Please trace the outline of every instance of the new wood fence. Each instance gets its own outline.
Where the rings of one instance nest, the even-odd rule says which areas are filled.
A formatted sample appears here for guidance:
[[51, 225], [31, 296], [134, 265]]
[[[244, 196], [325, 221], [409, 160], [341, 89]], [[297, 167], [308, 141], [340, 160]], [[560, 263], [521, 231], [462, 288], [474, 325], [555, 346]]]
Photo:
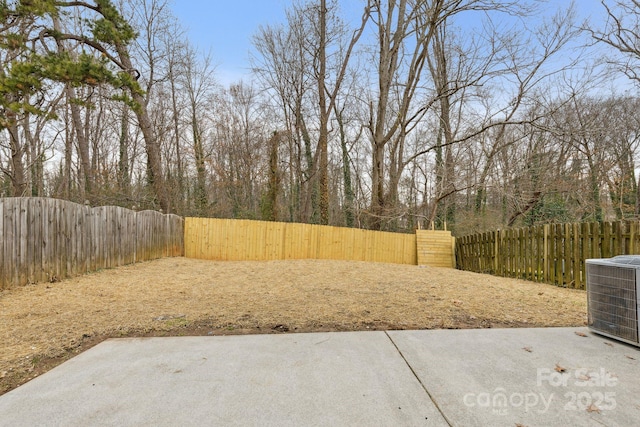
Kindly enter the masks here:
[[455, 265], [455, 238], [453, 238], [450, 231], [434, 230], [416, 230], [417, 250], [418, 251], [417, 258], [418, 265], [453, 268]]
[[124, 208], [110, 206], [93, 208], [66, 201], [46, 198], [0, 198], [0, 289], [43, 281], [54, 281], [92, 271], [168, 256], [182, 256], [184, 249], [183, 218], [173, 215], [164, 215], [154, 211], [135, 212]]
[[585, 260], [591, 258], [606, 258], [619, 255], [640, 253], [640, 222], [604, 222], [602, 223], [554, 224], [515, 229], [502, 230], [460, 237], [456, 238], [456, 261], [459, 269], [550, 283], [560, 286], [585, 289]]
[[185, 218], [185, 257], [215, 260], [275, 260], [298, 259], [332, 259], [410, 264], [417, 265], [416, 235], [373, 231], [359, 229], [305, 224], [224, 219]]

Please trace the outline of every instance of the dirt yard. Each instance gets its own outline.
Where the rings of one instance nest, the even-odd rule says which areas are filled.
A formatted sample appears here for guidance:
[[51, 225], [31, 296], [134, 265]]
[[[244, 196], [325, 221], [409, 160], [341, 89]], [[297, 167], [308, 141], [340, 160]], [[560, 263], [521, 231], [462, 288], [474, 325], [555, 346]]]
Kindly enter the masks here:
[[361, 330], [564, 326], [583, 326], [586, 322], [586, 295], [584, 291], [570, 290], [547, 285], [447, 269], [376, 263], [312, 260], [255, 262], [215, 262], [181, 258], [167, 258], [95, 273], [56, 283], [42, 283], [0, 292], [0, 395], [109, 337], [183, 335], [206, 335]]

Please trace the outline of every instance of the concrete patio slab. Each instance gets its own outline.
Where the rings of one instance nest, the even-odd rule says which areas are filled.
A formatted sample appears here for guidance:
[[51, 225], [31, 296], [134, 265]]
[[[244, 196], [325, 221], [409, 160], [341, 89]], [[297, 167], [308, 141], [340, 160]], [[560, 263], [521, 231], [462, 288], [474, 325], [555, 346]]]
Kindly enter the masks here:
[[591, 333], [585, 328], [545, 328], [539, 329], [430, 330], [422, 331], [389, 331], [389, 335], [450, 423], [455, 426], [615, 426], [628, 427], [640, 425], [640, 349]]
[[261, 425], [446, 426], [640, 426], [640, 349], [590, 333], [586, 328], [547, 328], [543, 329], [447, 330], [327, 333], [205, 337], [146, 338], [108, 340], [9, 393], [0, 397], [0, 426], [199, 425]]
[[111, 425], [193, 426], [213, 425], [308, 426], [312, 425], [397, 426], [443, 426], [447, 424], [385, 332], [364, 332], [237, 336], [116, 339], [106, 341], [24, 385], [0, 397], [0, 426], [88, 426]]

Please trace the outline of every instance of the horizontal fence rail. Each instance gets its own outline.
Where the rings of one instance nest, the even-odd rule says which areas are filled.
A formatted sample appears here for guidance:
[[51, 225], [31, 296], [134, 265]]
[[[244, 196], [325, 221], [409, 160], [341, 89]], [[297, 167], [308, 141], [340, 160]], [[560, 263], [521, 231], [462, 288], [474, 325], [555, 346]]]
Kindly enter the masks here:
[[93, 208], [62, 200], [43, 198], [0, 198], [0, 289], [43, 281], [54, 281], [97, 270], [168, 256], [182, 256], [184, 251], [184, 220], [175, 215], [166, 215], [153, 211], [136, 212], [120, 207], [109, 206]]
[[459, 269], [550, 283], [560, 286], [581, 289], [585, 289], [585, 260], [592, 258], [607, 258], [619, 255], [640, 253], [640, 222], [619, 221], [615, 222], [559, 224], [552, 224], [516, 229], [509, 229], [464, 236], [456, 238], [456, 264]]
[[418, 265], [453, 268], [455, 265], [455, 238], [453, 238], [450, 231], [442, 230], [416, 230], [417, 250], [418, 250], [417, 259]]
[[381, 262], [417, 265], [416, 235], [374, 231], [350, 228], [294, 223], [223, 219], [185, 218], [185, 257], [215, 260], [275, 260], [298, 259], [332, 259]]

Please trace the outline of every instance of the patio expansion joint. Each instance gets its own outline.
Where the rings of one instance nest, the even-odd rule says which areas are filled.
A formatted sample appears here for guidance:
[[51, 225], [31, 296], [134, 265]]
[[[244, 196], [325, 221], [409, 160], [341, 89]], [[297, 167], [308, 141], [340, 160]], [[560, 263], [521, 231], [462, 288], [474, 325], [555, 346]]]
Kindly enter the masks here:
[[384, 331], [386, 335], [413, 375], [420, 385], [443, 418], [450, 427], [454, 427], [452, 423], [448, 418], [438, 403], [431, 394], [425, 385], [417, 374], [414, 369], [404, 355], [387, 331]]

